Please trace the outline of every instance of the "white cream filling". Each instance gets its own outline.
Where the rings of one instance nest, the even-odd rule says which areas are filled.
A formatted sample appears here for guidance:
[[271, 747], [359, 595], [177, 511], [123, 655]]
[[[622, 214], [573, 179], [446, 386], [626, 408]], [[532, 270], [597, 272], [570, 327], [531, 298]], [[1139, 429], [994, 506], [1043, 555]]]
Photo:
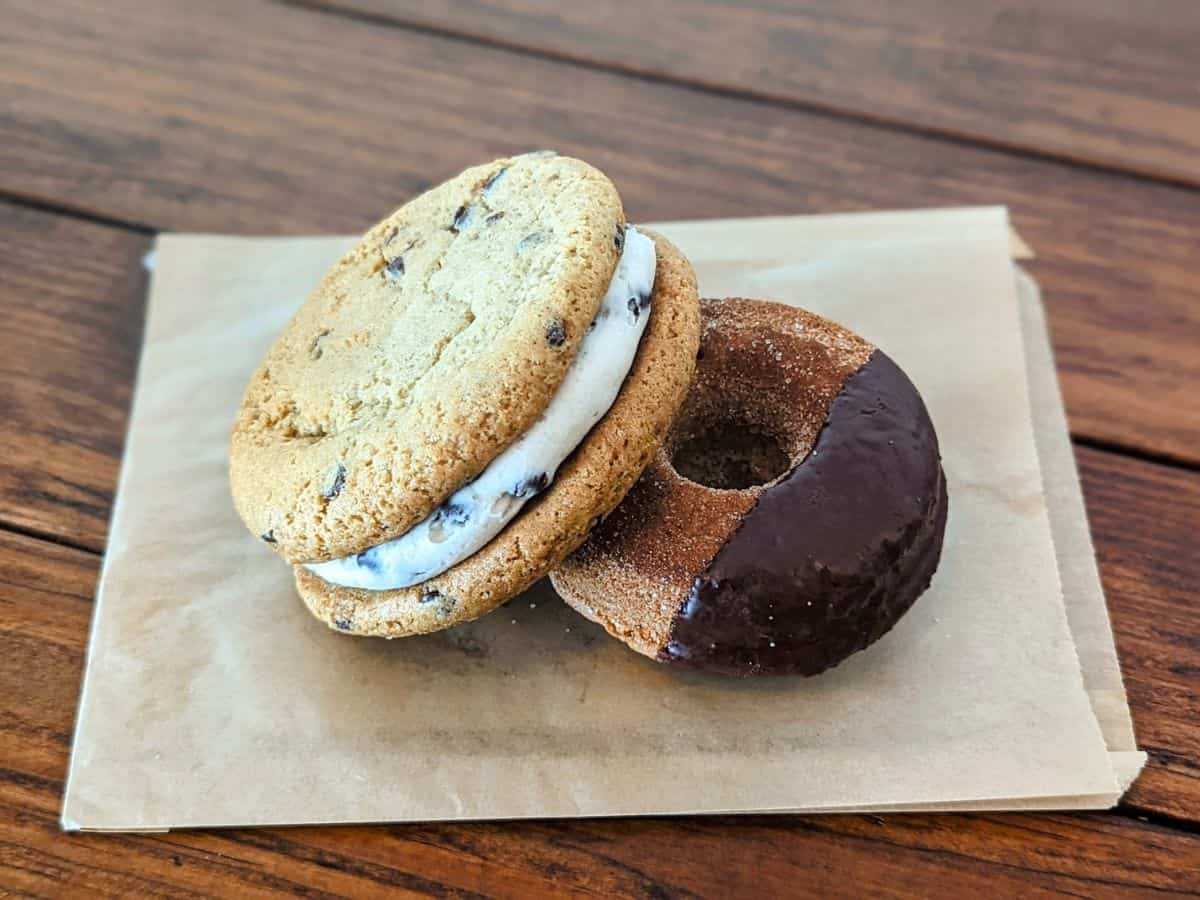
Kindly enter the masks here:
[[627, 226], [622, 254], [597, 316], [582, 340], [577, 355], [541, 418], [489, 464], [479, 477], [453, 494], [437, 510], [400, 537], [351, 556], [306, 566], [325, 581], [346, 587], [380, 590], [408, 587], [434, 577], [478, 551], [501, 531], [532, 497], [549, 486], [561, 464], [612, 405], [632, 364], [647, 321], [656, 266], [654, 241]]

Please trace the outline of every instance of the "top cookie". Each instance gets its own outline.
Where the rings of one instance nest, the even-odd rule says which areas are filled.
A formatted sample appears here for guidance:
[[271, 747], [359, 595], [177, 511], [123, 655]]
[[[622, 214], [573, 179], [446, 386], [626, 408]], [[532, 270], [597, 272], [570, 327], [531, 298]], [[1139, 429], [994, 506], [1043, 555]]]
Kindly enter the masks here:
[[404, 534], [533, 424], [551, 400], [601, 302], [620, 256], [625, 219], [617, 190], [601, 172], [578, 160], [541, 153], [500, 160], [472, 169], [418, 197], [375, 226], [323, 279], [275, 342], [249, 384], [232, 435], [230, 470], [234, 503], [246, 524], [292, 563], [313, 562], [348, 555]]

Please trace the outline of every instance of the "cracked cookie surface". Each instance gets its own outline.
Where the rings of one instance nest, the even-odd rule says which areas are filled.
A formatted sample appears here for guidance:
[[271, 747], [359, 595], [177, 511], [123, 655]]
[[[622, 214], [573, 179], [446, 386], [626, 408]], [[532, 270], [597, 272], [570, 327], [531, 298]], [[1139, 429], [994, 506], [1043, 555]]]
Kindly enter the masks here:
[[354, 553], [399, 536], [428, 515], [532, 425], [550, 402], [605, 294], [621, 252], [625, 220], [618, 193], [605, 175], [579, 160], [537, 152], [475, 167], [418, 197], [379, 223], [329, 272], [297, 312], [251, 379], [232, 432], [230, 470], [234, 504], [249, 528], [291, 563], [318, 562]]

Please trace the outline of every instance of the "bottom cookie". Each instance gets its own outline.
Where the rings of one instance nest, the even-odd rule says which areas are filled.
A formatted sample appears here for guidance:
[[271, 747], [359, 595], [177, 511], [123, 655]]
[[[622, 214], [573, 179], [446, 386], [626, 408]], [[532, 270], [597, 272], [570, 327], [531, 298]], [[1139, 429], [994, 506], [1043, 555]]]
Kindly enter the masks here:
[[947, 512], [946, 492], [935, 431], [915, 386], [887, 356], [847, 329], [805, 311], [765, 301], [731, 299], [702, 302], [702, 336], [695, 380], [672, 432], [620, 507], [551, 575], [555, 587], [569, 604], [639, 652], [667, 663], [732, 675], [817, 674], [881, 638], [929, 585], [940, 557]]

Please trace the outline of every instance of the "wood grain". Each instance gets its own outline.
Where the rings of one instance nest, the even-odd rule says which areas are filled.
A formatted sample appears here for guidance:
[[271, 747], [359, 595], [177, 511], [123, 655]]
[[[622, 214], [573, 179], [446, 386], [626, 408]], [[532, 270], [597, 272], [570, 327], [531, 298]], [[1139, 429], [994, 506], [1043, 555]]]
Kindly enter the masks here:
[[[0, 531], [0, 680], [7, 688], [0, 695], [0, 888], [42, 896], [82, 895], [261, 896], [302, 893], [318, 896], [418, 895], [527, 897], [533, 894], [664, 896], [901, 896], [944, 886], [950, 896], [978, 890], [1037, 896], [1066, 892], [1091, 897], [1126, 895], [1131, 890], [1168, 894], [1200, 891], [1200, 836], [1112, 815], [1038, 815], [771, 817], [241, 830], [145, 835], [63, 835], [56, 824], [98, 561], [95, 555]], [[1155, 486], [1148, 495], [1179, 487], [1173, 474], [1163, 483], [1154, 468], [1140, 462], [1104, 462], [1103, 475]], [[1178, 709], [1178, 738], [1195, 742], [1197, 725]], [[1156, 777], [1157, 759], [1146, 777]]]
[[114, 490], [141, 333], [144, 274], [140, 261], [151, 241], [147, 236], [0, 203], [0, 246], [5, 249], [0, 271], [0, 302], [4, 323], [0, 336], [0, 470], [0, 523], [94, 550], [102, 549]]
[[[1194, 277], [1200, 208], [1194, 191], [923, 136], [926, 130], [1198, 183], [1196, 6], [1185, 0], [1057, 0], [1053, 3], [952, 4], [947, 0], [816, 0], [803, 6], [648, 0], [628, 22], [613, 20], [614, 0], [550, 7], [547, 0], [441, 0], [396, 13], [394, 0], [318, 0], [588, 63], [584, 66], [308, 10], [221, 0], [206, 4], [6, 0], [0, 30], [0, 193], [52, 207], [156, 228], [283, 233], [354, 231], [412, 194], [475, 160], [547, 144], [594, 161], [618, 180], [633, 220], [1005, 202], [1035, 248], [1074, 433], [1187, 463], [1200, 464], [1200, 282]], [[1180, 828], [1115, 815], [775, 817], [247, 830], [156, 835], [61, 835], [57, 818], [99, 557], [104, 542], [139, 342], [147, 235], [0, 202], [0, 307], [6, 320], [0, 339], [0, 690], [0, 895], [331, 895], [909, 895], [939, 889], [1092, 896], [1200, 894], [1200, 648], [1192, 609], [1200, 568], [1192, 543], [1200, 522], [1200, 473], [1081, 448], [1085, 494], [1140, 740], [1152, 761], [1123, 806]], [[902, 126], [899, 130], [803, 111], [817, 106]], [[664, 83], [665, 78], [721, 89], [717, 93]], [[596, 69], [644, 70], [645, 80]]]
[[566, 4], [553, 0], [434, 0], [417, 4], [397, 0], [301, 0], [305, 4], [361, 14], [631, 72], [822, 109], [983, 142], [1200, 184], [1200, 110], [1195, 89], [1200, 79], [1200, 4], [1187, 0], [1130, 3], [1126, 0], [1010, 0], [1004, 3], [965, 3], [960, 0], [790, 0], [647, 0], [634, 9], [618, 0]]
[[726, 97], [644, 81], [294, 8], [230, 2], [146, 7], [130, 0], [95, 5], [78, 0], [11, 0], [1, 35], [0, 191], [167, 229], [288, 233], [355, 231], [415, 192], [467, 165], [509, 151], [549, 145], [592, 160], [615, 177], [634, 220], [988, 203], [1008, 203], [1020, 230], [1036, 247], [1074, 433], [1195, 463], [1200, 462], [1200, 394], [1190, 386], [1200, 381], [1200, 279], [1195, 278], [1195, 236], [1200, 233], [1200, 207], [1194, 192]]
[[1131, 461], [1109, 453], [1077, 447], [1085, 497], [1140, 747], [1150, 753], [1151, 765], [1126, 796], [1125, 803], [1133, 808], [1200, 823], [1200, 634], [1194, 607], [1200, 582], [1200, 555], [1196, 550], [1196, 535], [1200, 533], [1200, 473], [1184, 473], [1168, 467]]

